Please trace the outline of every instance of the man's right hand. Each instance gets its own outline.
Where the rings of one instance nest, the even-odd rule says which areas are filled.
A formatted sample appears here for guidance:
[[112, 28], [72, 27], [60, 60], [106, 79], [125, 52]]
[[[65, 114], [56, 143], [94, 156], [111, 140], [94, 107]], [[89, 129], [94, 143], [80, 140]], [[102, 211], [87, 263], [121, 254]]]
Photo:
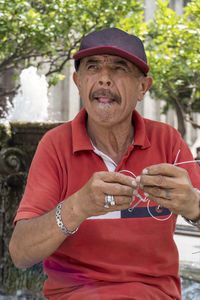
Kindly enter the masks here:
[[[121, 173], [113, 172], [98, 172], [93, 174], [89, 180], [78, 192], [74, 194], [75, 199], [74, 200], [75, 209], [78, 215], [83, 216], [85, 219], [89, 217], [101, 215], [108, 213], [106, 212], [118, 211], [123, 210], [129, 208], [134, 198], [135, 194], [137, 194], [137, 185], [135, 181], [132, 177], [125, 175]], [[114, 195], [115, 205], [108, 208], [104, 208], [105, 202], [105, 195]]]

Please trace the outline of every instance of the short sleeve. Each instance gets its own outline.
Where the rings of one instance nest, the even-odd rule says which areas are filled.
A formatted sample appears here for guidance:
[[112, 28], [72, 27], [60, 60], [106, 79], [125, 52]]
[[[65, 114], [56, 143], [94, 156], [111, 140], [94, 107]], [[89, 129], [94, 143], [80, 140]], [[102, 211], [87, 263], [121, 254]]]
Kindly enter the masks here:
[[50, 138], [46, 137], [40, 141], [30, 167], [26, 186], [25, 191], [23, 196], [14, 221], [15, 222], [21, 219], [27, 219], [36, 217], [41, 215], [52, 209], [57, 205], [60, 200], [61, 188], [61, 179], [62, 175], [58, 156], [57, 155], [56, 150]]

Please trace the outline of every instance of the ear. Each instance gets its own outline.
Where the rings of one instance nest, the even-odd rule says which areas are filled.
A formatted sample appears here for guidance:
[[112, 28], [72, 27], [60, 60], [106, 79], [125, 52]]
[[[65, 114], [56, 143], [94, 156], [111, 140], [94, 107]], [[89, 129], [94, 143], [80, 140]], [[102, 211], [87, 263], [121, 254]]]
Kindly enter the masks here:
[[152, 86], [153, 82], [153, 80], [151, 76], [146, 76], [148, 77], [143, 77], [141, 80], [140, 92], [138, 101], [142, 101], [144, 96], [145, 95], [147, 91], [149, 91]]
[[78, 72], [74, 72], [73, 75], [73, 80], [78, 89], [80, 89], [80, 78]]

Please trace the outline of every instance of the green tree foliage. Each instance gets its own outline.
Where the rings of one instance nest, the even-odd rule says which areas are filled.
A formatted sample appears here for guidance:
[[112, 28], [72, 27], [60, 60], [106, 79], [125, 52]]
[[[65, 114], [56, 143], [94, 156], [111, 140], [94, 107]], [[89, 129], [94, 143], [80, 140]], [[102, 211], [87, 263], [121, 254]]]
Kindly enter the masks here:
[[166, 105], [164, 111], [166, 113], [170, 106], [176, 109], [178, 120], [178, 129], [184, 137], [185, 131], [185, 124], [184, 120], [190, 121], [194, 127], [200, 127], [193, 119], [193, 112], [200, 112], [200, 0], [191, 1], [186, 8], [183, 15], [179, 16], [172, 10], [168, 6], [169, 1], [158, 0], [154, 19], [149, 23], [148, 34], [146, 38], [147, 51], [149, 63], [151, 67], [151, 72], [150, 72], [154, 79], [154, 83], [152, 91], [154, 97], [165, 100]]
[[[189, 120], [194, 126], [199, 127], [193, 119], [193, 112], [200, 112], [200, 4], [200, 0], [190, 1], [184, 12], [183, 16], [179, 16], [168, 7], [169, 0], [158, 0], [154, 19], [147, 24], [143, 19], [143, 1], [137, 0], [36, 0], [0, 0], [0, 73], [11, 70], [20, 70], [31, 65], [44, 68], [50, 84], [55, 84], [58, 79], [62, 79], [62, 70], [77, 49], [81, 39], [84, 35], [94, 30], [114, 26], [140, 36], [145, 42], [149, 64], [151, 68], [150, 73], [154, 79], [154, 84], [151, 92], [155, 98], [165, 100], [165, 114], [170, 106], [176, 109], [178, 120], [178, 128], [184, 137], [185, 129], [185, 120]], [[6, 95], [13, 91], [3, 89], [0, 93]]]
[[117, 0], [113, 1], [107, 0], [16, 0], [9, 1], [5, 0], [0, 0], [0, 73], [13, 69], [20, 71], [21, 69], [30, 65], [34, 65], [38, 67], [45, 65], [46, 74], [49, 78], [50, 84], [55, 84], [58, 79], [62, 79], [61, 71], [74, 52], [79, 44], [81, 38], [89, 32], [107, 27], [114, 26], [133, 12], [135, 16], [142, 13], [142, 8], [141, 1], [135, 0]]

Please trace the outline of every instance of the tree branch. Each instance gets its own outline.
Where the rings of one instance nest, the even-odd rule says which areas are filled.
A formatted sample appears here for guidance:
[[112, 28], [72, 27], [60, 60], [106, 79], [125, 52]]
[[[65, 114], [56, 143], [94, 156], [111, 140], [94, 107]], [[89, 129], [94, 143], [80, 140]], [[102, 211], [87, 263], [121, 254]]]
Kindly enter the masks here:
[[20, 86], [21, 85], [17, 85], [17, 86], [9, 90], [5, 90], [2, 92], [0, 92], [0, 99], [1, 97], [14, 96], [16, 94]]
[[199, 124], [195, 122], [193, 117], [191, 113], [189, 114], [185, 114], [184, 118], [185, 120], [185, 121], [189, 122], [192, 126], [192, 127], [196, 129], [200, 129], [200, 124]]

